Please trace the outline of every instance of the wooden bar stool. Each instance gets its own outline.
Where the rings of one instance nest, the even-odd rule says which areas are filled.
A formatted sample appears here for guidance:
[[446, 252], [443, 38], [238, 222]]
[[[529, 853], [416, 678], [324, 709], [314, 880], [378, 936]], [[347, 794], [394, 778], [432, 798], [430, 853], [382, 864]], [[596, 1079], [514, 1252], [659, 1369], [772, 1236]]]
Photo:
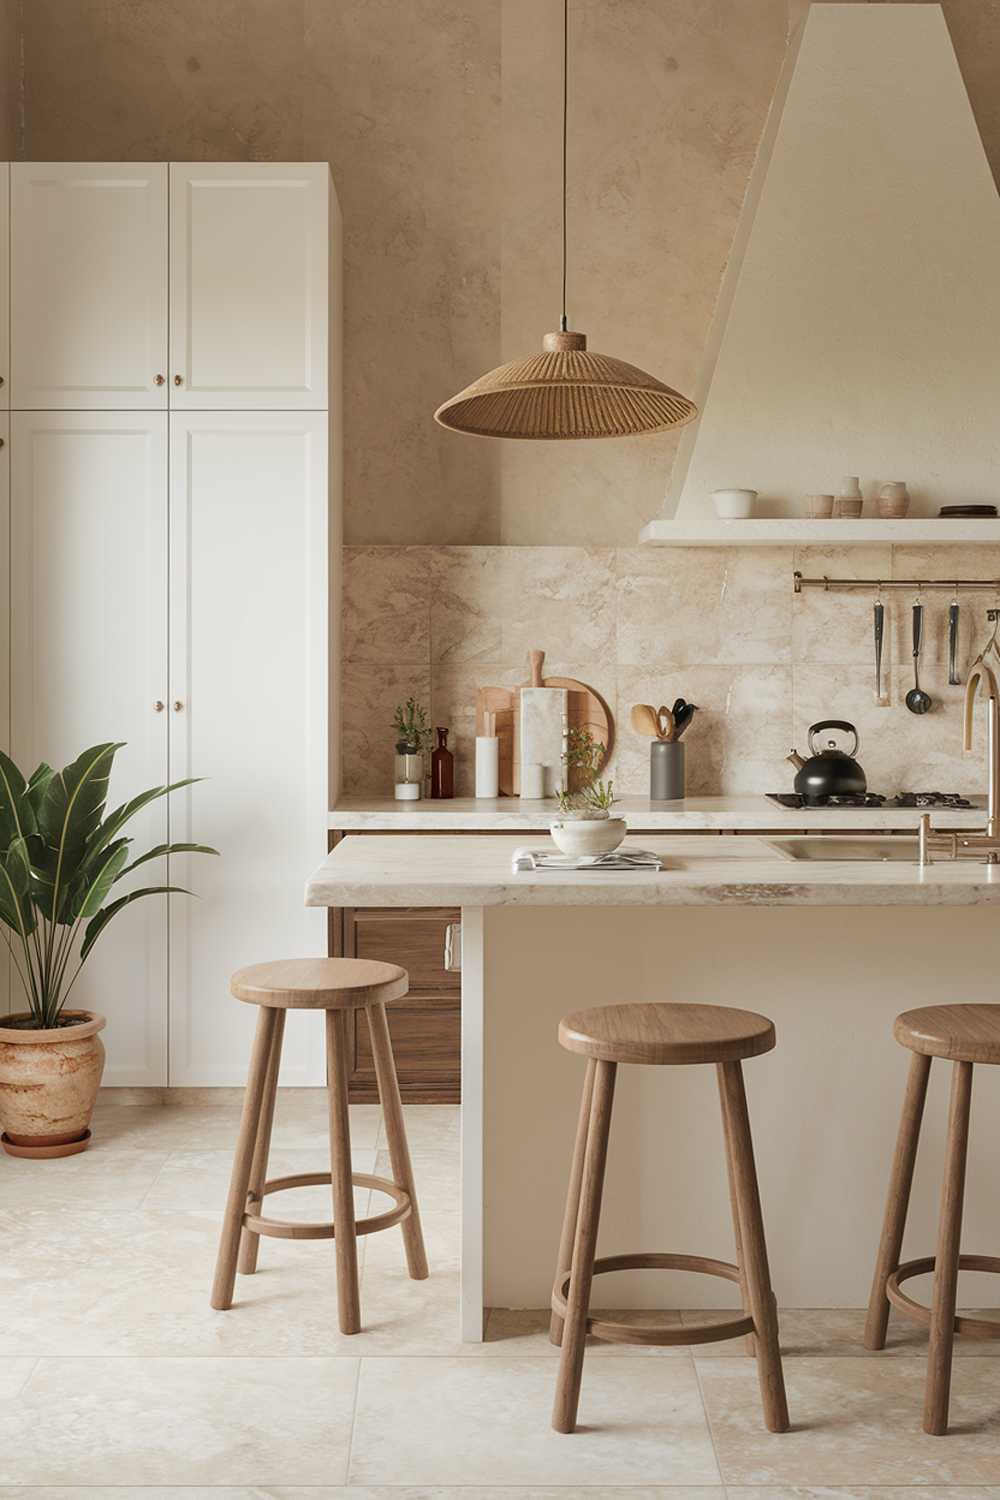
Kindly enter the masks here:
[[[885, 1347], [890, 1305], [931, 1329], [922, 1430], [938, 1436], [947, 1433], [954, 1335], [961, 1334], [981, 1338], [1000, 1338], [1000, 1322], [956, 1316], [958, 1271], [975, 1270], [1000, 1273], [1000, 1258], [959, 1254], [969, 1128], [973, 1065], [1000, 1063], [1000, 1004], [951, 1004], [917, 1009], [901, 1014], [894, 1023], [894, 1039], [913, 1053], [892, 1167], [887, 1203], [864, 1334], [865, 1347], [876, 1351]], [[953, 1062], [946, 1159], [940, 1209], [936, 1255], [899, 1264], [931, 1061], [935, 1056]], [[900, 1289], [902, 1281], [933, 1271], [932, 1307], [917, 1303]]]
[[[767, 1018], [751, 1012], [703, 1004], [621, 1004], [579, 1011], [563, 1018], [558, 1029], [561, 1046], [588, 1059], [552, 1300], [551, 1342], [563, 1345], [552, 1424], [557, 1431], [571, 1434], [576, 1426], [586, 1335], [613, 1342], [658, 1345], [705, 1343], [747, 1334], [755, 1347], [766, 1427], [775, 1433], [788, 1430], [789, 1421], [779, 1348], [776, 1304], [771, 1285], [741, 1061], [770, 1051], [776, 1045], [774, 1026]], [[670, 1065], [715, 1063], [717, 1067], [736, 1248], [736, 1265], [691, 1254], [625, 1254], [595, 1260], [615, 1080], [619, 1063]], [[729, 1279], [740, 1284], [744, 1316], [721, 1323], [672, 1328], [644, 1327], [589, 1317], [592, 1275], [610, 1271], [651, 1268], [695, 1271]]]
[[[231, 979], [231, 992], [237, 999], [258, 1005], [259, 1012], [210, 1305], [219, 1310], [231, 1308], [237, 1268], [246, 1275], [255, 1272], [260, 1235], [297, 1239], [331, 1239], [335, 1240], [340, 1331], [350, 1335], [361, 1329], [356, 1237], [401, 1225], [409, 1274], [414, 1279], [426, 1279], [428, 1270], [385, 1006], [408, 993], [407, 971], [392, 964], [368, 960], [319, 958], [268, 963], [241, 969]], [[275, 1104], [285, 1013], [289, 1008], [325, 1011], [331, 1172], [299, 1174], [266, 1181], [266, 1171]], [[348, 1103], [348, 1054], [347, 1011], [365, 1009], [394, 1180], [352, 1172]], [[334, 1222], [304, 1223], [265, 1218], [260, 1212], [264, 1196], [290, 1187], [332, 1183]], [[353, 1187], [381, 1190], [396, 1201], [389, 1211], [355, 1221]]]

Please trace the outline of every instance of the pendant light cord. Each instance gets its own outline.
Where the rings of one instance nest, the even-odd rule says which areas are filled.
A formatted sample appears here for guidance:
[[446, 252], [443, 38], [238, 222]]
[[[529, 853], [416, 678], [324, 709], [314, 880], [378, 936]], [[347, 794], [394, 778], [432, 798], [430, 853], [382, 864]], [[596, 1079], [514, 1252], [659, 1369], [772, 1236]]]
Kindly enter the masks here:
[[563, 90], [562, 113], [562, 308], [560, 320], [560, 331], [566, 331], [568, 327], [566, 303], [567, 303], [567, 138], [568, 116], [568, 0], [563, 0], [564, 17], [563, 36]]

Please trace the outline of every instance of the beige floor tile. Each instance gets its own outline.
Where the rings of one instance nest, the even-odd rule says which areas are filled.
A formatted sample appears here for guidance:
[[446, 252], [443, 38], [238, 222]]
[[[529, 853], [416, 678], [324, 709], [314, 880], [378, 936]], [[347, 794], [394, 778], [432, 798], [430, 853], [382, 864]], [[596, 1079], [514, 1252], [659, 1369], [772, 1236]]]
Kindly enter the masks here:
[[[4, 1500], [70, 1500], [70, 1496], [88, 1500], [125, 1500], [128, 1495], [147, 1500], [569, 1500], [578, 1494], [588, 1500], [727, 1500], [722, 1487], [574, 1486], [571, 1493], [565, 1486], [446, 1486], [270, 1486], [262, 1487], [129, 1487], [128, 1491], [112, 1486], [62, 1488], [19, 1486], [4, 1489]], [[963, 1500], [993, 1500], [989, 1491], [921, 1491], [920, 1500]], [[763, 1499], [769, 1494], [780, 1500], [795, 1500], [791, 1491], [758, 1492]], [[888, 1500], [908, 1500], [904, 1494], [884, 1492]], [[873, 1500], [882, 1500], [882, 1492], [872, 1492]], [[848, 1492], [838, 1492], [848, 1500]]]
[[19, 1395], [0, 1406], [0, 1484], [143, 1486], [168, 1481], [176, 1485], [326, 1484], [344, 1481], [358, 1366], [354, 1359], [110, 1359], [41, 1359]]
[[[546, 1309], [523, 1310], [493, 1308], [488, 1312], [483, 1353], [512, 1356], [532, 1355], [558, 1357], [560, 1349], [549, 1341], [550, 1312]], [[587, 1357], [618, 1356], [687, 1356], [691, 1352], [687, 1345], [649, 1346], [612, 1343], [590, 1338], [587, 1344]], [[680, 1328], [681, 1315], [675, 1311], [630, 1313], [619, 1309], [607, 1312], [609, 1320], [634, 1322], [639, 1325], [652, 1323]], [[600, 1314], [600, 1309], [594, 1309], [595, 1316]]]
[[142, 1210], [126, 1213], [93, 1209], [74, 1212], [71, 1235], [61, 1210], [25, 1210], [0, 1212], [0, 1281], [4, 1294], [0, 1333], [0, 1358], [31, 1353], [56, 1356], [165, 1355], [353, 1355], [352, 1340], [338, 1332], [334, 1242], [269, 1239], [262, 1241], [256, 1275], [237, 1277], [234, 1307], [221, 1313], [208, 1305], [219, 1235], [218, 1215], [180, 1210]]
[[1000, 1485], [1000, 1368], [995, 1361], [957, 1361], [952, 1376], [952, 1435], [946, 1438], [926, 1436], [920, 1429], [926, 1365], [922, 1358], [879, 1360], [860, 1358], [790, 1358], [784, 1366], [793, 1431], [776, 1436], [763, 1429], [756, 1369], [749, 1359], [695, 1359], [724, 1480], [730, 1485]]
[[[120, 1091], [105, 1091], [99, 1098], [92, 1123], [95, 1139], [113, 1149], [198, 1150], [235, 1148], [242, 1107], [242, 1092], [224, 1089], [227, 1100], [203, 1102], [200, 1097], [189, 1102], [173, 1102], [169, 1090], [167, 1102], [130, 1105], [108, 1097]], [[328, 1108], [326, 1089], [280, 1089], [272, 1139], [275, 1149], [307, 1148], [325, 1153], [328, 1148]], [[352, 1145], [356, 1148], [376, 1146], [382, 1113], [377, 1105], [356, 1104], [350, 1107]], [[177, 1091], [201, 1096], [205, 1090]]]
[[[453, 1152], [457, 1172], [461, 1110], [459, 1105], [420, 1105], [404, 1105], [403, 1109], [407, 1136], [411, 1152], [429, 1150]], [[379, 1135], [379, 1145], [383, 1150], [386, 1144], [384, 1130]], [[352, 1129], [353, 1125], [353, 1110], [361, 1108], [375, 1108], [375, 1106], [352, 1106]]]
[[359, 1385], [349, 1479], [354, 1484], [470, 1485], [487, 1475], [494, 1484], [583, 1486], [656, 1484], [668, 1473], [675, 1484], [719, 1485], [719, 1474], [690, 1361], [593, 1360], [585, 1372], [580, 1415], [584, 1428], [570, 1436], [555, 1433], [550, 1425], [555, 1369], [550, 1359], [394, 1359], [364, 1360]]
[[729, 1500], [1000, 1500], [1000, 1488], [985, 1486], [964, 1486], [956, 1487], [922, 1486], [918, 1489], [905, 1486], [857, 1486], [849, 1488], [805, 1485], [792, 1487], [752, 1487], [729, 1486], [725, 1492]]
[[18, 1358], [4, 1358], [0, 1365], [0, 1398], [7, 1400], [13, 1399], [26, 1383], [37, 1361], [35, 1355]]
[[[232, 1165], [232, 1149], [198, 1151], [176, 1151], [167, 1156], [154, 1182], [150, 1184], [143, 1207], [154, 1209], [178, 1208], [221, 1212], [226, 1201]], [[266, 1206], [270, 1216], [292, 1220], [324, 1221], [331, 1217], [331, 1191], [328, 1186], [318, 1185], [291, 1189], [268, 1198]], [[329, 1157], [325, 1151], [271, 1149], [267, 1173], [269, 1180], [295, 1174], [329, 1171]], [[372, 1175], [376, 1153], [370, 1148], [356, 1148], [352, 1153], [353, 1171]], [[370, 1191], [360, 1188], [355, 1190], [355, 1213], [366, 1213]]]
[[74, 1156], [42, 1162], [0, 1155], [0, 1203], [4, 1208], [49, 1207], [89, 1207], [95, 1200], [110, 1208], [126, 1209], [139, 1207], [169, 1157], [165, 1152], [142, 1150], [116, 1151], [96, 1143], [90, 1149]]
[[[457, 1213], [459, 1209], [459, 1162], [456, 1152], [411, 1149], [411, 1158], [419, 1202], [422, 1214]], [[377, 1155], [374, 1174], [392, 1179], [392, 1170], [388, 1151], [382, 1146]]]
[[[894, 1312], [890, 1320], [886, 1350], [875, 1352], [865, 1350], [862, 1339], [865, 1309], [786, 1309], [779, 1313], [781, 1349], [785, 1356], [807, 1355], [820, 1356], [860, 1356], [877, 1359], [889, 1356], [921, 1356], [927, 1353], [927, 1332]], [[1000, 1357], [1000, 1340], [964, 1338], [955, 1341], [955, 1357]], [[735, 1339], [697, 1346], [697, 1357], [729, 1357], [742, 1352], [742, 1339]], [[685, 1310], [680, 1314], [684, 1323], [720, 1321], [734, 1314], [713, 1309], [701, 1312]], [[979, 1316], [996, 1318], [1000, 1323], [1000, 1312], [987, 1310], [979, 1312]]]
[[[421, 1207], [422, 1229], [427, 1256], [432, 1278], [448, 1272], [458, 1273], [460, 1220], [457, 1212], [424, 1212]], [[401, 1227], [394, 1228], [364, 1237], [366, 1266], [374, 1273], [383, 1269], [394, 1271], [404, 1266], [404, 1253]], [[389, 1206], [386, 1198], [373, 1193], [369, 1212], [381, 1212], [383, 1205]]]

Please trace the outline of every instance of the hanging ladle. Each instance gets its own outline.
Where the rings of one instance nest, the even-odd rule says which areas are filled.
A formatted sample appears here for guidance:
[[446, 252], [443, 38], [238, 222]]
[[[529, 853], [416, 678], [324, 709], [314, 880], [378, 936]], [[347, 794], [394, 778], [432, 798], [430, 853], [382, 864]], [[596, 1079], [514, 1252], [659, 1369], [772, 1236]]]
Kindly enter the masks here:
[[921, 647], [923, 622], [923, 606], [919, 603], [913, 603], [913, 645], [914, 687], [906, 694], [905, 705], [914, 714], [921, 715], [929, 711], [932, 705], [932, 698], [920, 688], [918, 670], [918, 665]]

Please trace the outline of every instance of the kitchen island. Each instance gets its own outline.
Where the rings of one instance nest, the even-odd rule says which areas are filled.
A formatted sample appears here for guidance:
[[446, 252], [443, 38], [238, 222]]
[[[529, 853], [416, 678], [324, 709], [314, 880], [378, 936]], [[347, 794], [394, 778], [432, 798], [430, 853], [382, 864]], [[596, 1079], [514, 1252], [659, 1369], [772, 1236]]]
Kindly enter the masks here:
[[[468, 834], [421, 839], [389, 835], [345, 836], [307, 883], [308, 905], [462, 908], [462, 1334], [468, 1341], [481, 1338], [483, 1306], [543, 1307], [548, 1299], [583, 1070], [556, 1042], [557, 1021], [566, 1010], [616, 1001], [700, 1000], [760, 1010], [776, 1021], [778, 1049], [746, 1066], [746, 1074], [776, 1292], [785, 1307], [858, 1306], [866, 1300], [907, 1059], [890, 1034], [895, 1014], [923, 1003], [995, 1000], [1000, 957], [1000, 867], [968, 862], [919, 869], [914, 861], [797, 860], [761, 837], [642, 837], [666, 862], [662, 872], [511, 872], [511, 856], [524, 837]], [[624, 1069], [616, 1099], [602, 1233], [602, 1254], [641, 1250], [687, 1251], [732, 1258], [731, 1231], [714, 1072], [711, 1068]], [[998, 1225], [992, 1142], [1000, 1125], [1000, 1095], [985, 1068], [978, 1089], [964, 1241], [972, 1252], [994, 1244]], [[944, 1127], [947, 1067], [939, 1064], [932, 1074], [906, 1252], [929, 1254], [933, 1246]], [[608, 1306], [713, 1306], [732, 1300], [714, 1279], [630, 1272], [601, 1285]]]

